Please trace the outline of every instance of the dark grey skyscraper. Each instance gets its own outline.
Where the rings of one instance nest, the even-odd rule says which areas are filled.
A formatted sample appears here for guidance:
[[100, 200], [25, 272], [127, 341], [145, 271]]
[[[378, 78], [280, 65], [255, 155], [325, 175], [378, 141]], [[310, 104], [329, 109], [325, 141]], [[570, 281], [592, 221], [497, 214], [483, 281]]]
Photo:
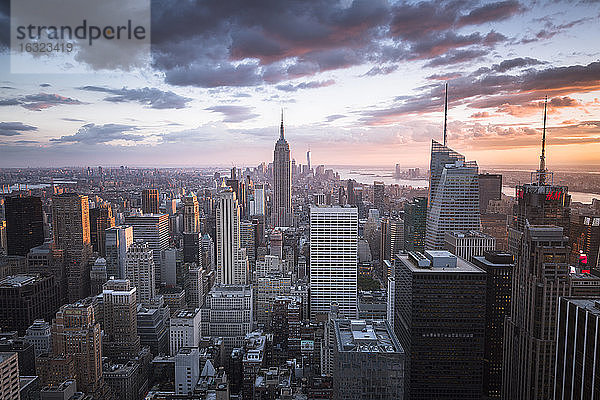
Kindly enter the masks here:
[[485, 297], [486, 275], [482, 269], [445, 251], [428, 251], [424, 254], [416, 252], [398, 254], [395, 261], [395, 314], [394, 319], [395, 331], [402, 347], [406, 351], [405, 397], [412, 400], [447, 399], [481, 399], [485, 324]]
[[42, 206], [41, 198], [37, 197], [27, 197], [15, 196], [13, 197], [6, 197], [5, 202], [6, 231], [7, 237], [7, 255], [14, 255], [25, 256], [31, 248], [41, 245], [44, 241]]
[[485, 213], [490, 200], [500, 200], [502, 192], [502, 174], [492, 174], [486, 173], [484, 174], [479, 174], [479, 206], [481, 214]]
[[293, 219], [291, 199], [291, 174], [290, 151], [289, 145], [284, 136], [283, 113], [282, 113], [280, 132], [280, 137], [276, 143], [274, 152], [273, 171], [274, 186], [272, 216], [273, 226], [293, 226]]

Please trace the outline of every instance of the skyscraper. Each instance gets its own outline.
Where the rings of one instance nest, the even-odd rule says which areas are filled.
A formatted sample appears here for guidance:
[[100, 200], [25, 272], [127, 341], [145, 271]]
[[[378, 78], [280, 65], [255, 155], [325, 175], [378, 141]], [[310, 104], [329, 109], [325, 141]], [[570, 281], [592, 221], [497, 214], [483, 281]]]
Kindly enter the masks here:
[[600, 391], [600, 379], [598, 379], [598, 364], [600, 357], [598, 350], [600, 342], [600, 301], [597, 297], [587, 299], [563, 297], [559, 301], [557, 332], [556, 368], [554, 389], [553, 393], [554, 399], [594, 399]]
[[505, 318], [510, 315], [510, 311], [512, 291], [512, 278], [514, 266], [513, 257], [510, 253], [503, 253], [495, 251], [491, 251], [482, 256], [476, 256], [471, 260], [474, 264], [485, 271], [487, 284], [486, 293], [486, 317], [483, 382], [483, 395], [490, 399], [501, 398], [504, 325]]
[[504, 363], [502, 387], [502, 397], [518, 400], [535, 399], [541, 400], [552, 398], [554, 383], [557, 311], [559, 296], [570, 296], [569, 289], [568, 238], [564, 235], [562, 227], [543, 225], [531, 225], [527, 224], [522, 236], [514, 274], [511, 300], [512, 304], [510, 316], [505, 320], [504, 343]]
[[357, 318], [357, 260], [358, 238], [358, 209], [354, 207], [310, 207], [310, 263], [311, 319], [318, 313], [326, 313], [330, 311], [331, 304], [336, 301], [339, 305], [339, 312], [342, 317]]
[[162, 282], [161, 271], [161, 252], [169, 248], [169, 231], [168, 214], [145, 214], [141, 215], [130, 215], [125, 217], [125, 224], [133, 226], [134, 241], [140, 240], [148, 243], [149, 248], [153, 250], [154, 265], [156, 269], [155, 274], [157, 282]]
[[7, 400], [20, 400], [20, 387], [19, 374], [18, 357], [16, 352], [0, 352], [0, 398]]
[[373, 203], [376, 208], [381, 211], [382, 211], [384, 207], [385, 191], [385, 186], [384, 182], [376, 181], [375, 181], [373, 185]]
[[216, 261], [217, 275], [216, 279], [217, 283], [226, 285], [233, 284], [242, 284], [246, 282], [246, 272], [238, 270], [239, 265], [236, 261], [239, 256], [240, 242], [240, 212], [238, 203], [235, 194], [231, 189], [222, 191], [219, 195], [216, 213], [216, 237], [217, 257]]
[[552, 185], [552, 173], [548, 172], [545, 162], [546, 110], [545, 105], [541, 155], [539, 169], [533, 174], [531, 183], [517, 186], [517, 202], [513, 210], [514, 215], [509, 228], [509, 249], [515, 257], [515, 266], [513, 277], [511, 313], [505, 322], [504, 351], [504, 363], [502, 389], [502, 398], [521, 399], [546, 399], [552, 397], [554, 386], [557, 310], [559, 297], [571, 295], [568, 279], [570, 275], [568, 237], [570, 216], [568, 188]]
[[112, 276], [118, 279], [125, 279], [125, 271], [127, 252], [129, 248], [133, 243], [133, 227], [131, 226], [124, 225], [108, 228], [105, 233], [106, 239], [106, 243], [105, 247], [106, 251], [106, 260], [107, 276], [110, 277]]
[[265, 199], [265, 191], [264, 184], [256, 184], [254, 188], [254, 198], [251, 203], [250, 208], [250, 216], [259, 215], [265, 215], [266, 202]]
[[279, 139], [276, 143], [274, 152], [273, 169], [274, 188], [273, 195], [272, 218], [273, 226], [280, 226], [284, 227], [293, 226], [293, 217], [291, 199], [291, 177], [290, 154], [290, 150], [288, 142], [284, 139], [283, 111], [282, 113]]
[[142, 192], [142, 212], [145, 214], [159, 214], [159, 194], [158, 189], [144, 189]]
[[189, 233], [200, 232], [199, 205], [197, 198], [195, 194], [190, 194], [184, 198], [184, 232]]
[[427, 198], [423, 197], [416, 197], [411, 202], [404, 204], [404, 249], [407, 251], [416, 251], [423, 252], [425, 248], [426, 222], [427, 218]]
[[309, 172], [311, 169], [311, 153], [310, 149], [309, 149], [306, 154], [307, 164], [307, 168]]
[[77, 386], [80, 391], [92, 394], [102, 386], [102, 344], [101, 329], [96, 317], [92, 298], [87, 298], [73, 304], [68, 304], [61, 307], [52, 323], [52, 349], [55, 356], [73, 356], [77, 378]]
[[68, 293], [69, 302], [74, 302], [87, 296], [89, 292], [90, 274], [90, 266], [88, 262], [92, 252], [90, 236], [88, 197], [72, 193], [66, 193], [52, 197], [52, 215], [54, 240], [55, 246], [63, 251], [66, 265]]
[[475, 161], [464, 162], [460, 160], [450, 164], [445, 164], [439, 179], [435, 186], [435, 191], [432, 196], [432, 203], [427, 213], [426, 236], [425, 249], [439, 250], [444, 248], [445, 232], [459, 230], [480, 230], [478, 167]]
[[41, 198], [34, 197], [10, 196], [5, 198], [6, 237], [7, 255], [15, 255], [26, 256], [30, 249], [44, 243], [44, 236], [42, 206]]
[[112, 214], [112, 209], [110, 204], [102, 204], [97, 207], [89, 210], [90, 226], [90, 237], [93, 251], [98, 252], [101, 257], [105, 257], [106, 253], [105, 245], [106, 229], [110, 228], [115, 226], [115, 219]]
[[416, 252], [397, 255], [395, 270], [395, 299], [394, 316], [395, 332], [406, 354], [405, 395], [412, 400], [445, 399], [481, 399], [483, 367], [485, 320], [485, 299], [486, 273], [476, 266], [445, 251], [434, 251], [426, 250], [424, 255]]
[[151, 302], [156, 296], [155, 275], [155, 267], [154, 265], [152, 251], [146, 242], [137, 241], [128, 248], [125, 271], [125, 276], [137, 290], [138, 303]]
[[130, 281], [126, 279], [112, 279], [105, 283], [102, 294], [103, 298], [103, 324], [104, 334], [103, 349], [104, 355], [115, 361], [125, 361], [135, 358], [138, 354], [140, 350], [140, 338], [137, 333], [137, 289], [131, 285]]
[[502, 193], [502, 174], [492, 174], [486, 173], [479, 175], [479, 189], [480, 203], [479, 201], [480, 213], [482, 214], [486, 213], [487, 206], [490, 200], [500, 200]]

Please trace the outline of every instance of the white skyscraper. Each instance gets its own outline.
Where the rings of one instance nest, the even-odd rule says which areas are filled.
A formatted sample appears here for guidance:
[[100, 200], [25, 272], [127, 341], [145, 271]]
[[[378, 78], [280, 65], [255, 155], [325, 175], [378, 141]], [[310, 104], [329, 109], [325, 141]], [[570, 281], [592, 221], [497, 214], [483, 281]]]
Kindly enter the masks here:
[[200, 310], [196, 308], [197, 309], [181, 309], [170, 319], [170, 349], [171, 355], [176, 355], [179, 350], [184, 347], [197, 347], [200, 339]]
[[311, 207], [310, 214], [310, 278], [311, 300], [311, 319], [318, 313], [326, 313], [330, 311], [331, 304], [336, 301], [339, 305], [339, 312], [342, 317], [357, 318], [357, 257], [358, 235], [358, 209], [354, 207]]
[[446, 232], [459, 231], [480, 230], [479, 196], [478, 169], [477, 163], [473, 161], [466, 162], [459, 160], [449, 164], [445, 164], [435, 191], [432, 195], [432, 201], [427, 216], [425, 248], [431, 250], [440, 250], [444, 248]]
[[217, 255], [216, 259], [217, 277], [217, 283], [226, 285], [235, 284], [246, 284], [246, 271], [240, 271], [239, 269], [244, 267], [243, 262], [236, 262], [241, 254], [240, 251], [240, 212], [235, 193], [230, 189], [222, 191], [219, 195], [216, 213], [216, 239]]
[[156, 294], [155, 281], [155, 268], [153, 258], [153, 252], [146, 242], [137, 241], [129, 247], [127, 252], [126, 271], [126, 277], [137, 290], [139, 303], [148, 302], [154, 299]]
[[254, 197], [251, 201], [250, 208], [250, 215], [265, 215], [265, 203], [266, 205], [265, 196], [265, 191], [264, 184], [256, 184], [254, 188]]

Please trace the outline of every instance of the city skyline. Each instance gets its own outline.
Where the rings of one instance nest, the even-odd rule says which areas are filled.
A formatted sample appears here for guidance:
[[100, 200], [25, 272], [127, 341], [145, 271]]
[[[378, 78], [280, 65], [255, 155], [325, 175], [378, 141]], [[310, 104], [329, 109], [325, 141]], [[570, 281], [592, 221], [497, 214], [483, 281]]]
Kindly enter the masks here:
[[[307, 150], [312, 150], [312, 164], [426, 166], [430, 139], [442, 141], [444, 85], [449, 84], [448, 145], [484, 165], [535, 164], [538, 155], [544, 97], [548, 95], [548, 165], [600, 165], [600, 65], [592, 38], [597, 37], [600, 5], [586, 2], [519, 3], [515, 1], [431, 3], [358, 2], [328, 2], [222, 5], [207, 3], [200, 7], [180, 5], [176, 13], [170, 5], [153, 7], [153, 64], [131, 71], [90, 69], [88, 74], [10, 74], [6, 42], [0, 46], [1, 83], [0, 94], [0, 167], [47, 167], [105, 165], [196, 167], [212, 165], [254, 165], [271, 159], [272, 143], [277, 137], [278, 114], [283, 106], [286, 116], [286, 132], [291, 148], [291, 157], [304, 164]], [[2, 16], [8, 18], [8, 7], [1, 7]]]

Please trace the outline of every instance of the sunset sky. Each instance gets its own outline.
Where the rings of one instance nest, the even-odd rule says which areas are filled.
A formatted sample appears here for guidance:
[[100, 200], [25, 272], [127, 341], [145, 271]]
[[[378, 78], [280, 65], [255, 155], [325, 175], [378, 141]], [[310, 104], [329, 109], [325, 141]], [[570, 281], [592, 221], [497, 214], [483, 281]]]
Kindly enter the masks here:
[[484, 166], [536, 163], [539, 155], [544, 95], [548, 97], [548, 165], [600, 165], [600, 1], [479, 2], [475, 1], [396, 2], [381, 0], [340, 1], [224, 0], [152, 2], [152, 62], [132, 71], [102, 70], [103, 65], [87, 64], [88, 73], [40, 74], [11, 73], [8, 46], [10, 9], [4, 0], [0, 12], [0, 167], [117, 165], [162, 166], [255, 165], [272, 159], [282, 107], [285, 114], [286, 135], [296, 162], [305, 163], [305, 153], [310, 146], [314, 164], [427, 166], [431, 139], [442, 139], [444, 82], [449, 83], [448, 145]]

